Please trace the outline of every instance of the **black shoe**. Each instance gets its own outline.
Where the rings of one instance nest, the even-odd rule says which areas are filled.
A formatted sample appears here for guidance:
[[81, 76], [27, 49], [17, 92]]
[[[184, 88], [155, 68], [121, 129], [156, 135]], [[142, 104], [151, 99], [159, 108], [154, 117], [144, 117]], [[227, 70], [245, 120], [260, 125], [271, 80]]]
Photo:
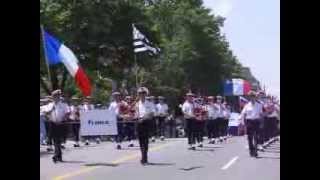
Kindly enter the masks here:
[[65, 146], [63, 145], [61, 145], [61, 149], [65, 149]]
[[53, 151], [53, 149], [51, 148], [47, 148], [48, 153], [49, 152]]
[[142, 165], [146, 165], [147, 163], [147, 161], [145, 160], [140, 160], [140, 162]]
[[202, 148], [203, 146], [203, 144], [200, 144], [200, 145], [197, 146], [200, 147]]
[[80, 145], [79, 144], [75, 144], [72, 146], [76, 147], [80, 147]]
[[56, 156], [52, 157], [53, 162], [56, 163], [58, 162], [56, 161], [58, 161], [56, 157], [54, 157]]
[[120, 150], [121, 149], [121, 145], [117, 145], [117, 149]]
[[133, 144], [129, 144], [128, 147], [134, 147], [134, 145]]
[[155, 138], [154, 140], [153, 138], [151, 142], [155, 143]]
[[62, 157], [59, 157], [58, 156], [57, 161], [62, 162], [63, 162]]

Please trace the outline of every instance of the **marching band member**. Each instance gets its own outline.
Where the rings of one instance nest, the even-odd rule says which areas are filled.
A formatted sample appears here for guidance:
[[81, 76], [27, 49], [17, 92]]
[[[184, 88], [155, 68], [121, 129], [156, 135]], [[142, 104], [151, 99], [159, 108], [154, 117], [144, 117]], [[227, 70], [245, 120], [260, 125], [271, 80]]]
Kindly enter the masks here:
[[128, 138], [129, 145], [127, 146], [130, 147], [134, 147], [133, 141], [135, 134], [135, 116], [134, 118], [135, 110], [135, 100], [134, 102], [131, 96], [126, 96], [125, 99], [126, 105], [123, 115], [124, 113], [123, 119], [125, 119], [125, 133]]
[[223, 127], [224, 128], [223, 133], [223, 137], [225, 141], [227, 140], [228, 130], [229, 124], [229, 120], [231, 113], [231, 107], [227, 104], [226, 100], [223, 105], [224, 108], [223, 109], [224, 120]]
[[[80, 111], [83, 112], [87, 112], [91, 110], [94, 110], [94, 105], [90, 103], [91, 98], [92, 97], [88, 96], [83, 99], [83, 103], [80, 107]], [[85, 144], [85, 145], [89, 145], [90, 144], [89, 139], [92, 137], [88, 136], [87, 137], [83, 137], [86, 139]], [[98, 141], [99, 139], [97, 139], [96, 142], [99, 143], [99, 141]]]
[[215, 138], [219, 137], [218, 136], [217, 134], [218, 130], [218, 125], [216, 120], [217, 118], [217, 109], [214, 103], [214, 98], [213, 96], [209, 96], [208, 99], [208, 103], [206, 104], [206, 108], [208, 111], [208, 120], [207, 127], [209, 143], [211, 144], [215, 144]]
[[140, 87], [138, 90], [139, 101], [136, 104], [136, 113], [135, 115], [138, 120], [137, 121], [137, 126], [138, 138], [140, 146], [142, 157], [140, 162], [144, 165], [144, 164], [148, 163], [148, 147], [149, 143], [150, 127], [150, 122], [152, 119], [154, 115], [154, 108], [152, 104], [148, 101], [146, 101], [146, 96], [148, 93], [148, 89], [145, 87]]
[[257, 99], [255, 92], [251, 91], [250, 93], [249, 91], [249, 97], [250, 101], [245, 105], [241, 113], [239, 118], [245, 120], [244, 122], [247, 128], [247, 134], [250, 156], [257, 157], [258, 155], [257, 150], [258, 136], [259, 127], [260, 123], [259, 119], [262, 117], [263, 113], [262, 107], [260, 103], [257, 102], [256, 97]]
[[164, 141], [165, 129], [165, 120], [168, 115], [168, 106], [165, 102], [164, 104], [164, 98], [163, 96], [159, 96], [158, 99], [159, 99], [159, 103], [156, 105], [157, 111], [159, 132], [158, 134], [160, 137], [161, 141]]
[[152, 110], [155, 116], [153, 116], [151, 122], [150, 121], [151, 125], [151, 133], [150, 131], [151, 141], [154, 142], [155, 142], [156, 138], [155, 140], [157, 133], [157, 118], [156, 120], [157, 112], [156, 105], [154, 101], [155, 101], [155, 100], [154, 96], [149, 96], [145, 99], [149, 102], [150, 102], [151, 106], [152, 106]]
[[80, 109], [78, 103], [78, 99], [76, 98], [72, 98], [72, 101], [70, 106], [69, 107], [69, 113], [70, 111], [69, 119], [70, 119], [72, 123], [73, 121], [72, 126], [72, 130], [75, 137], [75, 142], [74, 147], [80, 147], [79, 141], [80, 133], [79, 135], [80, 129]]
[[61, 101], [61, 90], [56, 90], [52, 92], [53, 102], [50, 103], [44, 111], [48, 116], [50, 121], [52, 122], [51, 127], [54, 145], [54, 155], [52, 158], [53, 162], [55, 163], [58, 161], [62, 162], [62, 155], [61, 144], [63, 132], [62, 123], [67, 119], [68, 113], [68, 108], [66, 104]]
[[124, 114], [121, 112], [120, 114], [120, 106], [123, 106], [120, 104], [124, 104], [122, 105], [124, 106], [128, 105], [124, 102], [120, 100], [120, 93], [118, 92], [113, 92], [112, 94], [113, 98], [113, 102], [111, 102], [109, 108], [107, 109], [115, 113], [117, 117], [117, 125], [118, 133], [116, 137], [116, 141], [117, 145], [116, 148], [120, 150], [121, 148], [121, 144], [124, 137], [123, 138], [124, 134], [123, 119], [121, 115]]
[[195, 122], [196, 140], [199, 145], [197, 146], [199, 147], [203, 147], [203, 143], [204, 129], [205, 123], [207, 119], [207, 113], [206, 106], [203, 105], [203, 100], [200, 96], [195, 102], [194, 104], [194, 108]]
[[222, 98], [221, 96], [217, 96], [216, 99], [215, 108], [216, 106], [217, 117], [216, 122], [218, 127], [216, 128], [218, 129], [217, 133], [217, 137], [221, 143], [222, 141], [223, 143], [223, 138], [222, 138], [224, 130], [224, 123], [225, 125], [224, 119], [224, 115], [223, 110], [224, 112], [224, 107], [222, 103]]
[[195, 151], [195, 117], [194, 112], [193, 93], [191, 93], [191, 92], [186, 94], [186, 100], [182, 106], [182, 112], [183, 112], [186, 123], [187, 129], [188, 143], [190, 147], [188, 148]]
[[[278, 110], [275, 104], [272, 99], [268, 99], [267, 103], [264, 105], [264, 109], [266, 114], [265, 121], [265, 129], [266, 141], [269, 142], [275, 137], [277, 133], [276, 134], [277, 126], [277, 122]], [[267, 144], [269, 144], [268, 142]]]

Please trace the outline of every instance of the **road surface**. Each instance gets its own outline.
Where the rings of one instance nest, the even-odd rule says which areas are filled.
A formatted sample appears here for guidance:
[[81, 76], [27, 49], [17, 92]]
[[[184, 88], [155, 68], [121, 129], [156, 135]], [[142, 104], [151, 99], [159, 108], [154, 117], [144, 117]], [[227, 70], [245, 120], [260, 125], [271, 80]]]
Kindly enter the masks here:
[[187, 139], [183, 138], [177, 139], [168, 139], [163, 142], [158, 140], [156, 143], [151, 143], [149, 158], [150, 165], [144, 166], [140, 165], [140, 152], [138, 147], [129, 148], [125, 147], [121, 150], [115, 150], [115, 143], [105, 142], [97, 145], [95, 144], [88, 147], [82, 146], [79, 148], [75, 148], [70, 145], [64, 150], [63, 158], [65, 162], [54, 164], [51, 159], [52, 154], [40, 149], [40, 180], [107, 180], [181, 180], [214, 180], [280, 180], [280, 142], [276, 142], [266, 149], [265, 152], [260, 152], [258, 159], [250, 157], [248, 151], [246, 137], [230, 137], [226, 143], [216, 144], [212, 145], [205, 142], [203, 148], [197, 148], [197, 151], [188, 150]]

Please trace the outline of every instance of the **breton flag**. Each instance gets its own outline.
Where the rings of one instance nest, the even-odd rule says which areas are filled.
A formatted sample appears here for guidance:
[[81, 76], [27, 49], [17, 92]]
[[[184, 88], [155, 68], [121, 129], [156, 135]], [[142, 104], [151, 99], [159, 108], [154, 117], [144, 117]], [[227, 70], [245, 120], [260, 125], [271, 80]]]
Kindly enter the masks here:
[[64, 64], [68, 71], [75, 80], [76, 83], [82, 92], [84, 96], [88, 96], [91, 95], [91, 85], [89, 80], [83, 69], [79, 66], [78, 60], [74, 54], [71, 50], [48, 33], [44, 31], [44, 44], [46, 52], [47, 59], [49, 66], [51, 65], [55, 65], [60, 63]]
[[249, 82], [245, 80], [241, 79], [231, 79], [233, 80], [229, 80], [225, 81], [224, 88], [224, 95], [227, 96], [234, 96], [247, 95], [250, 90], [251, 90], [251, 86]]
[[154, 47], [150, 41], [136, 28], [134, 24], [132, 24], [133, 32], [133, 38], [134, 52], [136, 53], [148, 51], [149, 54], [152, 55], [156, 55], [160, 53], [160, 48]]

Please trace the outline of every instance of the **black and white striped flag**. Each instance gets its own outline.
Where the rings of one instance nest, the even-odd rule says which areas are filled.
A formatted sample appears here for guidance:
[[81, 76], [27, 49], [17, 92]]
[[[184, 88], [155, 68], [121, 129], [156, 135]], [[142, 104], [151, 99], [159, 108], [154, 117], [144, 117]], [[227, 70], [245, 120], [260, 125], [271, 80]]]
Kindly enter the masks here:
[[134, 52], [136, 53], [148, 51], [149, 54], [152, 55], [156, 55], [160, 53], [160, 48], [154, 47], [150, 41], [136, 28], [134, 24], [132, 24], [133, 32], [133, 38]]

